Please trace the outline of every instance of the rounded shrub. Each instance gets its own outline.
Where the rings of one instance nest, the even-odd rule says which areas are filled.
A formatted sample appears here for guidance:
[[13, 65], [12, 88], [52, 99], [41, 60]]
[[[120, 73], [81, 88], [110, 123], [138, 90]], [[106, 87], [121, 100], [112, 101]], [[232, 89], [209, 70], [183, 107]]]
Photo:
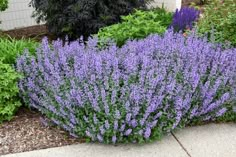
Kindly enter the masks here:
[[18, 71], [25, 77], [19, 83], [22, 96], [27, 103], [33, 108], [37, 109], [48, 117], [52, 122], [68, 131], [74, 136], [85, 137], [89, 140], [108, 143], [152, 141], [173, 130], [195, 121], [205, 121], [214, 120], [218, 117], [222, 116], [227, 110], [228, 105], [235, 101], [236, 82], [236, 49], [223, 50], [215, 45], [209, 43], [204, 39], [200, 39], [191, 34], [186, 38], [181, 34], [174, 34], [171, 30], [162, 36], [152, 35], [143, 40], [127, 42], [123, 47], [119, 48], [114, 45], [109, 46], [103, 50], [97, 49], [97, 39], [90, 39], [85, 46], [79, 42], [64, 43], [61, 41], [55, 41], [52, 48], [45, 38], [35, 57], [30, 56], [27, 52], [18, 59], [17, 66]]
[[106, 40], [107, 42], [110, 39], [114, 40], [118, 46], [122, 46], [128, 39], [132, 40], [133, 39], [141, 39], [146, 37], [149, 35], [154, 33], [159, 34], [164, 34], [168, 27], [171, 23], [172, 19], [172, 13], [168, 12], [163, 8], [157, 8], [152, 10], [146, 11], [137, 10], [133, 13], [127, 16], [122, 16], [121, 19], [121, 23], [116, 24], [100, 29], [98, 33], [98, 37], [101, 43], [102, 44], [106, 44]]
[[22, 39], [20, 40], [13, 39], [9, 37], [0, 37], [0, 123], [6, 120], [10, 120], [21, 105], [19, 95], [19, 89], [17, 83], [20, 77], [16, 70], [13, 66], [16, 64], [16, 57], [23, 53], [24, 49], [28, 49], [29, 50], [31, 54], [35, 54], [36, 48], [39, 44], [31, 40]]
[[1, 60], [0, 62], [0, 123], [6, 120], [10, 120], [13, 116], [16, 111], [21, 105], [21, 104], [18, 98], [19, 88], [18, 90], [17, 82], [19, 78], [19, 75], [11, 65], [7, 64], [4, 64]]
[[0, 0], [0, 12], [6, 10], [8, 6], [8, 0]]
[[151, 0], [89, 0], [31, 0], [31, 4], [36, 10], [33, 17], [37, 17], [38, 22], [42, 21], [46, 21], [46, 25], [48, 26], [49, 31], [59, 37], [64, 37], [68, 35], [69, 39], [73, 40], [78, 38], [81, 36], [88, 37], [89, 35], [94, 34], [98, 32], [99, 28], [116, 23], [120, 21], [120, 15], [127, 15], [132, 12], [136, 8], [146, 8], [146, 3]]

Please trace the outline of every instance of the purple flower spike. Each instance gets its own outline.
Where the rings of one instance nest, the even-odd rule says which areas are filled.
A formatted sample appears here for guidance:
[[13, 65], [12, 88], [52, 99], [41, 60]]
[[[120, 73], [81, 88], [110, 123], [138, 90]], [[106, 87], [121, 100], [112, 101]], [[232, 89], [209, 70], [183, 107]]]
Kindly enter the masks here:
[[[38, 110], [56, 125], [79, 137], [86, 137], [94, 141], [113, 143], [125, 141], [134, 142], [140, 142], [147, 141], [156, 135], [153, 133], [162, 134], [167, 133], [183, 125], [188, 124], [196, 120], [212, 120], [224, 115], [227, 111], [229, 105], [236, 112], [235, 102], [236, 98], [236, 48], [224, 49], [192, 34], [185, 37], [180, 33], [175, 33], [174, 30], [168, 30], [163, 36], [153, 35], [141, 40], [128, 41], [124, 46], [119, 48], [114, 45], [109, 45], [104, 49], [94, 44], [96, 39], [91, 39], [85, 45], [78, 42], [64, 43], [60, 40], [54, 41], [51, 46], [45, 38], [34, 57], [30, 56], [27, 52], [18, 58], [16, 70], [23, 75], [19, 81], [20, 96], [30, 107]], [[178, 29], [185, 29], [192, 26], [193, 22], [197, 19], [198, 11], [191, 8], [183, 9], [177, 12], [174, 19], [173, 25], [178, 27]], [[188, 18], [182, 20], [183, 16]]]

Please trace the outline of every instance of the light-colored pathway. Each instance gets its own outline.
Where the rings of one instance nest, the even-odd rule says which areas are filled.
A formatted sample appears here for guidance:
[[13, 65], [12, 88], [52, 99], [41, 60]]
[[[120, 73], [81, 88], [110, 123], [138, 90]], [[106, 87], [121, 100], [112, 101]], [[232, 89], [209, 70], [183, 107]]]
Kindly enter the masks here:
[[99, 144], [81, 144], [70, 146], [61, 147], [22, 153], [17, 154], [13, 154], [2, 156], [5, 157], [236, 157], [236, 124], [209, 124], [209, 125], [187, 128], [176, 132], [171, 135], [164, 137], [161, 141], [150, 144], [138, 145], [131, 144], [127, 145], [123, 145], [115, 146]]
[[236, 124], [210, 124], [203, 126], [199, 127], [195, 127], [184, 129], [175, 133], [174, 134], [176, 138], [180, 141], [183, 146], [191, 156], [192, 157], [236, 157]]

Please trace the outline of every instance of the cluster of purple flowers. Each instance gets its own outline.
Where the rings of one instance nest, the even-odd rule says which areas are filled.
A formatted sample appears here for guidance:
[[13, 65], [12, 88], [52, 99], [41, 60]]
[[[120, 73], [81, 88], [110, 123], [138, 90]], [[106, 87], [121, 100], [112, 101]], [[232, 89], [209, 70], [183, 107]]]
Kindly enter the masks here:
[[200, 11], [192, 7], [182, 7], [179, 11], [178, 8], [173, 16], [172, 25], [171, 23], [170, 27], [173, 27], [175, 31], [182, 31], [182, 32], [186, 30], [187, 29], [192, 29], [193, 27], [194, 21], [195, 23], [198, 18], [199, 18], [200, 12]]
[[211, 120], [224, 114], [227, 110], [226, 105], [235, 100], [236, 86], [236, 49], [223, 50], [219, 47], [207, 42], [207, 39], [200, 39], [191, 34], [187, 38], [183, 37], [181, 33], [176, 34], [169, 30], [164, 36], [152, 35], [143, 40], [137, 41], [130, 41], [121, 48], [111, 45], [101, 51], [97, 46], [97, 39], [92, 39], [85, 45], [77, 41], [63, 44], [63, 41], [55, 41], [51, 47], [46, 39], [43, 40], [41, 48], [38, 49], [36, 57], [30, 56], [27, 52], [18, 59], [17, 64], [17, 70], [25, 76], [19, 83], [22, 96], [26, 102], [43, 113], [57, 125], [63, 128], [75, 136], [83, 136], [95, 141], [110, 143], [124, 142], [141, 142], [156, 138], [163, 134], [167, 133], [179, 126], [186, 124], [196, 119], [205, 120]]

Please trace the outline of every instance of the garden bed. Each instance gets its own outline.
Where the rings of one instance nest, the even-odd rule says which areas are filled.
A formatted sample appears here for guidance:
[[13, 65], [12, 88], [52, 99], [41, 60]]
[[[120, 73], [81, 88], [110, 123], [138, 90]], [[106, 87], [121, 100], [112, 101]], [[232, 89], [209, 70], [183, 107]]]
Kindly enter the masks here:
[[48, 148], [68, 145], [75, 144], [83, 142], [83, 140], [74, 138], [70, 136], [64, 131], [55, 127], [49, 126], [45, 126], [42, 121], [42, 116], [37, 112], [31, 111], [25, 108], [21, 108], [17, 114], [14, 119], [9, 122], [4, 122], [0, 127], [0, 155], [12, 153], [16, 153], [35, 150]]
[[[87, 40], [85, 45], [80, 41], [71, 42], [73, 38], [80, 36], [81, 32], [75, 29], [68, 42], [58, 40], [51, 44], [52, 37], [48, 33], [45, 26], [35, 26], [17, 30], [4, 32], [12, 37], [17, 38], [32, 38], [39, 41], [46, 35], [50, 40], [44, 39], [41, 44], [34, 41], [6, 39], [2, 39], [2, 55], [4, 59], [0, 65], [5, 74], [2, 81], [3, 91], [3, 101], [2, 121], [10, 120], [20, 105], [20, 101], [39, 111], [40, 113], [21, 108], [13, 120], [0, 126], [0, 154], [14, 153], [78, 143], [94, 141], [104, 143], [143, 143], [161, 139], [165, 135], [174, 130], [191, 125], [204, 124], [212, 121], [217, 122], [235, 121], [236, 113], [235, 99], [236, 57], [235, 49], [226, 49], [225, 39], [229, 37], [224, 35], [229, 33], [227, 29], [222, 32], [223, 37], [216, 40], [199, 38], [198, 33], [190, 33], [198, 21], [200, 28], [199, 35], [204, 37], [205, 29], [211, 34], [211, 29], [207, 28], [210, 20], [203, 21], [204, 18], [199, 18], [200, 11], [193, 8], [184, 8], [172, 14], [162, 9], [147, 11], [137, 11], [131, 15], [123, 16], [121, 22], [101, 29], [95, 38]], [[212, 9], [206, 6], [205, 15], [212, 15]], [[70, 135], [86, 138], [82, 140], [70, 137]], [[118, 45], [117, 47], [110, 43], [110, 38]], [[46, 115], [50, 122], [43, 119], [41, 115]], [[13, 106], [13, 110], [9, 113], [9, 106]], [[223, 47], [212, 42], [222, 43]], [[26, 52], [24, 48], [28, 48], [30, 53]], [[62, 128], [70, 133], [63, 131], [57, 128]], [[89, 30], [91, 35], [94, 30]], [[56, 32], [59, 38], [60, 32]], [[12, 65], [16, 66], [14, 70]], [[160, 27], [156, 27], [159, 23]], [[135, 39], [140, 40], [129, 41]]]

